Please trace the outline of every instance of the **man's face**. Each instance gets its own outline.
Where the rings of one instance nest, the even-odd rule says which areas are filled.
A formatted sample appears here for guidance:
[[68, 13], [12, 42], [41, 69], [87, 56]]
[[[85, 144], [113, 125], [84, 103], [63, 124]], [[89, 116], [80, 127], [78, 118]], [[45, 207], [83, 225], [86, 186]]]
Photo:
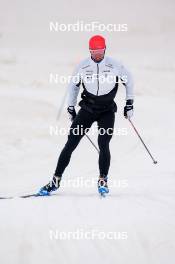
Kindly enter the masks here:
[[97, 62], [101, 61], [104, 57], [105, 51], [105, 49], [90, 49], [91, 56], [93, 60]]

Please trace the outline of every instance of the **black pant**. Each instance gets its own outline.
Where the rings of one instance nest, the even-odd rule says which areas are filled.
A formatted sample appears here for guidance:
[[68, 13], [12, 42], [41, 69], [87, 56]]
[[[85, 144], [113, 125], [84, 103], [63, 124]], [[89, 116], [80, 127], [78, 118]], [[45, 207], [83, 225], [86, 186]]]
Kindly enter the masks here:
[[[101, 136], [99, 132], [98, 136], [98, 143], [100, 152], [99, 155], [99, 172], [101, 176], [103, 175], [107, 175], [108, 173], [109, 168], [110, 164], [110, 156], [109, 143], [112, 137], [113, 130], [115, 118], [115, 114], [111, 111], [100, 113], [93, 114], [81, 108], [79, 111], [70, 128], [68, 139], [59, 157], [57, 165], [55, 172], [55, 175], [60, 176], [62, 175], [65, 169], [69, 163], [71, 156], [72, 153], [75, 149], [84, 135], [89, 129], [94, 121], [97, 121], [99, 131], [101, 134]], [[75, 134], [72, 130], [79, 127], [83, 133]]]

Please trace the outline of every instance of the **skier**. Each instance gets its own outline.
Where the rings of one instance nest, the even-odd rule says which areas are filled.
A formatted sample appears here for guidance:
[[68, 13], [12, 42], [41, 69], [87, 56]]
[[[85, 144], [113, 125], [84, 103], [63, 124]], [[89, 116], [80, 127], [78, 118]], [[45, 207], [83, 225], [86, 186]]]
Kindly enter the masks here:
[[[89, 39], [89, 42], [90, 57], [82, 61], [75, 70], [68, 88], [69, 89], [68, 102], [68, 106], [67, 110], [72, 122], [67, 141], [59, 157], [55, 172], [52, 181], [40, 189], [39, 194], [42, 195], [48, 195], [59, 188], [63, 173], [65, 169], [68, 165], [72, 154], [82, 138], [94, 122], [97, 121], [99, 132], [101, 128], [106, 131], [102, 134], [98, 133], [99, 159], [99, 170], [98, 189], [99, 193], [108, 193], [109, 191], [107, 183], [109, 167], [110, 167], [110, 152], [109, 145], [112, 135], [115, 119], [115, 114], [117, 111], [117, 106], [114, 101], [118, 88], [119, 80], [126, 86], [126, 104], [124, 108], [124, 117], [130, 119], [133, 114], [133, 82], [132, 77], [128, 70], [119, 62], [109, 57], [105, 56], [106, 46], [104, 36], [96, 35]], [[83, 91], [81, 95], [81, 100], [79, 103], [80, 109], [77, 115], [75, 108], [77, 102], [77, 98], [81, 84], [83, 87]], [[83, 128], [83, 133], [73, 133], [74, 128], [79, 128]]]

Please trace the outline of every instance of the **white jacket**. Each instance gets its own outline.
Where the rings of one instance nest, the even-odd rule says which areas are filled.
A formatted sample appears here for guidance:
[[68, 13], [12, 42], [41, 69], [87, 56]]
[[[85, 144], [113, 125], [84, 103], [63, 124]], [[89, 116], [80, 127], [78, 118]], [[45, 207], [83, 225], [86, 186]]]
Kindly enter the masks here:
[[129, 71], [119, 62], [109, 57], [105, 56], [101, 62], [97, 63], [93, 61], [90, 57], [82, 61], [75, 70], [70, 81], [68, 89], [69, 89], [68, 96], [68, 106], [75, 106], [77, 102], [77, 98], [80, 88], [81, 83], [84, 89], [89, 93], [96, 96], [106, 95], [114, 89], [120, 80], [125, 85], [126, 91], [126, 100], [130, 99], [134, 99], [133, 90], [133, 80], [131, 75]]

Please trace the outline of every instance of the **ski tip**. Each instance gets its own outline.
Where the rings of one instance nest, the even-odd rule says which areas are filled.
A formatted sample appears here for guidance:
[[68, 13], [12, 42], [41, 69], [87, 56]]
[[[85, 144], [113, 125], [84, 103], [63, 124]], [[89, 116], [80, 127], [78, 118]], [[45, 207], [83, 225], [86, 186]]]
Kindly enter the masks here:
[[12, 199], [15, 197], [0, 197], [1, 200]]

